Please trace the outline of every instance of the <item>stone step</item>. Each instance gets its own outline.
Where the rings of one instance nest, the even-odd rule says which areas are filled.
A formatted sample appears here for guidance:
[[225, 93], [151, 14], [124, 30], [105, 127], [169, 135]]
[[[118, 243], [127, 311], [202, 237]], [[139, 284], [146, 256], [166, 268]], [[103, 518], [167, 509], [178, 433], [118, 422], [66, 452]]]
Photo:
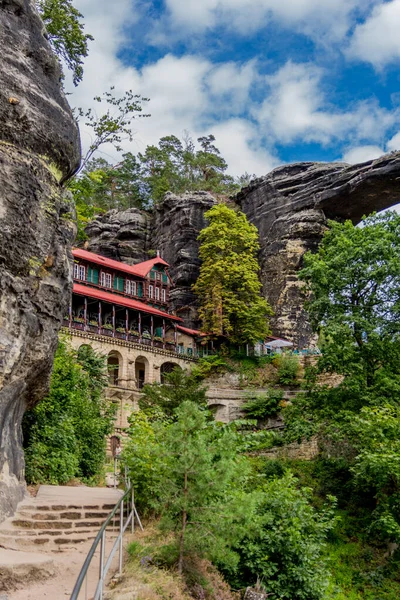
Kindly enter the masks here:
[[[104, 519], [93, 520], [71, 520], [67, 521], [53, 520], [40, 520], [18, 519], [14, 518], [11, 523], [15, 528], [31, 530], [32, 529], [49, 530], [53, 529], [62, 530], [67, 530], [79, 528], [93, 528], [98, 529], [104, 524]], [[116, 517], [115, 522], [119, 521]]]
[[110, 512], [116, 505], [107, 503], [103, 504], [82, 504], [78, 502], [77, 503], [61, 504], [33, 504], [29, 500], [26, 504], [24, 501], [19, 504], [18, 509], [21, 510], [46, 511], [55, 511], [57, 512], [69, 510], [95, 510], [99, 511], [103, 510]]
[[24, 518], [25, 519], [41, 521], [46, 520], [52, 521], [61, 520], [67, 520], [100, 519], [105, 520], [109, 515], [111, 511], [89, 510], [80, 510], [61, 512], [53, 512], [28, 510], [24, 509], [17, 512], [15, 516], [18, 519]]
[[53, 558], [42, 554], [30, 552], [29, 553], [20, 551], [0, 548], [0, 567], [2, 590], [13, 590], [23, 586], [29, 582], [47, 579], [55, 575], [55, 568]]
[[[66, 549], [94, 540], [98, 531], [84, 532], [75, 531], [68, 535], [64, 532], [58, 531], [56, 535], [45, 535], [45, 532], [36, 536], [22, 536], [18, 537], [6, 535], [0, 531], [0, 547], [11, 550], [40, 550], [44, 551]], [[107, 540], [116, 538], [119, 532], [111, 532], [107, 531]]]

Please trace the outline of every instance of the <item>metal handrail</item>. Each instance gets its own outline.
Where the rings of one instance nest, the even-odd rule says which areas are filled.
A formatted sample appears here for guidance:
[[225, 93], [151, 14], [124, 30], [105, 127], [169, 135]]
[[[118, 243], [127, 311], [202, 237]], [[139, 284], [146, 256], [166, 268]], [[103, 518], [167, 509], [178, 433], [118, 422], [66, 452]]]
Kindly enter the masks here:
[[[130, 523], [131, 525], [131, 532], [134, 533], [134, 522], [135, 516], [141, 529], [143, 530], [141, 522], [134, 503], [134, 493], [133, 486], [129, 485], [128, 489], [118, 501], [116, 505], [100, 529], [95, 538], [82, 567], [69, 600], [78, 600], [83, 585], [85, 582], [85, 600], [87, 600], [87, 583], [88, 571], [97, 549], [100, 543], [100, 553], [99, 576], [93, 600], [102, 600], [104, 588], [105, 579], [118, 547], [119, 549], [119, 574], [122, 573], [123, 543], [123, 535]], [[106, 532], [107, 527], [117, 515], [118, 509], [120, 514], [119, 533], [107, 559], [105, 556]], [[124, 524], [124, 503], [126, 499], [126, 510], [127, 516]]]

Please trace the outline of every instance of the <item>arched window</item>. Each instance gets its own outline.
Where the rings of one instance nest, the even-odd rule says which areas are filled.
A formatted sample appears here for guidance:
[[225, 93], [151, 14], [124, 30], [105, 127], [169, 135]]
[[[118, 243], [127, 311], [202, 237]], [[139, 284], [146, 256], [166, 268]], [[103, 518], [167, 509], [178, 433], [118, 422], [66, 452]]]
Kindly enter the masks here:
[[176, 369], [182, 370], [181, 369], [181, 368], [178, 364], [171, 362], [166, 362], [161, 365], [160, 372], [161, 383], [166, 383], [166, 380], [167, 382], [166, 376]]
[[107, 364], [109, 377], [109, 384], [115, 386], [120, 385], [120, 372], [122, 369], [122, 356], [116, 351], [111, 351], [108, 356], [107, 360]]

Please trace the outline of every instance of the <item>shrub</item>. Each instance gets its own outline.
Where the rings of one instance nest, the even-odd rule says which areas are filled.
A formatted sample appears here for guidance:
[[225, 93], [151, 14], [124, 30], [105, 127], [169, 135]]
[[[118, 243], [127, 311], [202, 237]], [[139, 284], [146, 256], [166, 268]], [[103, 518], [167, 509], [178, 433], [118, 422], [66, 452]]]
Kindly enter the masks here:
[[297, 377], [299, 372], [300, 366], [299, 360], [297, 356], [292, 354], [284, 353], [279, 355], [274, 358], [273, 363], [277, 368], [278, 376], [278, 383], [285, 385], [293, 385], [297, 383]]
[[284, 393], [281, 390], [270, 388], [266, 394], [260, 394], [254, 397], [250, 396], [246, 402], [242, 407], [248, 417], [260, 420], [264, 420], [277, 415], [280, 409]]

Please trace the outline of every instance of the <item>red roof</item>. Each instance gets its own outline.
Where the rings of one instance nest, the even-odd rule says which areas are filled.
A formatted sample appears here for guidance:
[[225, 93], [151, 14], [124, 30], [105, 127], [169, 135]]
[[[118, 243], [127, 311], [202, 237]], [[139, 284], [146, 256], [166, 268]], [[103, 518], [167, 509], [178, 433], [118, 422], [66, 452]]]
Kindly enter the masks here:
[[197, 330], [191, 329], [181, 326], [178, 325], [177, 328], [179, 330], [190, 335], [197, 336], [198, 336], [202, 335], [201, 331]]
[[105, 257], [79, 248], [74, 248], [72, 253], [75, 258], [78, 258], [113, 269], [125, 272], [126, 273], [144, 278], [155, 264], [161, 264], [165, 266], [169, 266], [168, 263], [159, 257], [133, 265], [129, 265], [125, 263], [111, 259]]
[[149, 306], [139, 301], [134, 300], [118, 295], [80, 284], [74, 283], [73, 288], [73, 293], [80, 295], [85, 296], [118, 305], [163, 317], [177, 321], [183, 321], [180, 317], [175, 316]]

